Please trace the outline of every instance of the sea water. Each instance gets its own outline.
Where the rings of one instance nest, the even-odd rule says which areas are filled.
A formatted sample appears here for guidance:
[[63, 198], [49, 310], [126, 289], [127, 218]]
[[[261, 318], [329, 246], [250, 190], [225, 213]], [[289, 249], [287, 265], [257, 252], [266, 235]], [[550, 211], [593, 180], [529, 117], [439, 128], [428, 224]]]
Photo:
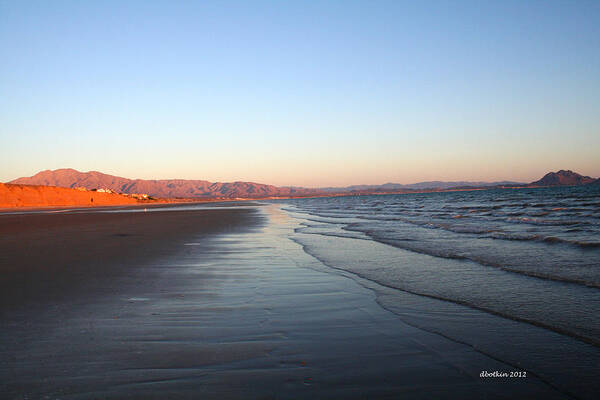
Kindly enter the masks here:
[[443, 335], [540, 377], [572, 394], [585, 396], [599, 389], [596, 382], [600, 367], [600, 185], [574, 187], [483, 190], [368, 196], [348, 196], [286, 200], [281, 207], [298, 220], [298, 225], [291, 239], [300, 244], [306, 252], [334, 270], [349, 274], [378, 292], [380, 303], [412, 325]]

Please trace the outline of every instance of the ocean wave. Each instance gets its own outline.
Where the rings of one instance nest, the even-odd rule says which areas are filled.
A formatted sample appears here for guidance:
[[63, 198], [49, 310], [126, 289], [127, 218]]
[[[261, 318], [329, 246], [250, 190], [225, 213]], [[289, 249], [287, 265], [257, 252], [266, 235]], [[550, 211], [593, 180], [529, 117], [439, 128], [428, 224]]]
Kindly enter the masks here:
[[557, 226], [574, 225], [582, 225], [589, 224], [589, 221], [573, 220], [565, 220], [545, 219], [533, 217], [525, 217], [517, 218], [509, 217], [504, 221], [511, 223], [519, 223], [535, 225], [553, 225]]
[[[591, 249], [600, 248], [600, 242], [583, 240], [562, 238], [555, 235], [545, 235], [538, 233], [520, 233], [508, 232], [496, 225], [482, 226], [476, 226], [469, 224], [454, 224], [450, 222], [453, 220], [463, 220], [468, 218], [468, 216], [460, 215], [455, 215], [448, 219], [448, 222], [434, 221], [430, 219], [426, 219], [420, 220], [397, 216], [358, 215], [354, 217], [361, 220], [370, 221], [392, 222], [396, 221], [427, 229], [438, 229], [449, 232], [460, 234], [480, 235], [479, 238], [487, 238], [500, 240], [540, 242], [552, 245], [560, 243], [582, 249]], [[510, 219], [512, 223], [516, 222], [526, 224], [542, 226], [574, 226], [564, 232], [575, 232], [584, 231], [580, 226], [590, 223], [586, 221], [560, 221], [528, 217]], [[313, 222], [338, 224], [349, 227], [349, 230], [356, 230], [364, 232], [369, 231], [368, 225], [362, 226], [358, 229], [354, 223], [312, 219]]]
[[319, 235], [330, 237], [347, 238], [362, 240], [371, 240], [371, 238], [359, 235], [353, 232], [349, 232], [346, 234], [342, 232], [338, 232], [318, 231], [310, 231], [310, 227], [303, 227], [299, 228], [295, 228], [294, 231], [296, 233], [310, 234]]
[[531, 241], [542, 242], [550, 244], [565, 244], [585, 249], [600, 248], [600, 242], [572, 240], [561, 238], [554, 236], [545, 236], [533, 234], [534, 235], [519, 234], [498, 232], [494, 232], [487, 237], [494, 239], [522, 241]]
[[553, 244], [558, 243], [568, 244], [577, 246], [584, 249], [589, 249], [600, 248], [600, 242], [585, 241], [581, 241], [564, 239], [556, 237], [548, 236], [550, 237], [545, 237], [541, 239], [542, 241]]
[[525, 214], [525, 212], [521, 211], [517, 212], [510, 212], [504, 213], [502, 214], [508, 216], [512, 217], [521, 216]]
[[[496, 192], [493, 196], [480, 192], [468, 195], [437, 194], [433, 195], [409, 196], [400, 195], [380, 198], [366, 202], [359, 198], [345, 198], [334, 202], [320, 199], [296, 201], [294, 205], [316, 224], [332, 224], [331, 230], [326, 226], [316, 226], [304, 233], [351, 238], [355, 237], [342, 232], [357, 232], [365, 238], [409, 251], [436, 257], [474, 262], [483, 266], [496, 268], [509, 272], [537, 278], [600, 288], [600, 265], [596, 253], [600, 247], [600, 211], [572, 197], [566, 197], [540, 190], [532, 193], [522, 191], [523, 196], [495, 197], [503, 194]], [[597, 196], [582, 201], [591, 204], [597, 202]]]
[[[562, 275], [529, 270], [512, 265], [508, 265], [485, 258], [454, 249], [444, 249], [438, 246], [433, 245], [429, 247], [422, 246], [424, 241], [404, 238], [396, 238], [384, 237], [377, 231], [359, 230], [370, 238], [375, 241], [405, 250], [440, 258], [470, 261], [483, 266], [500, 269], [509, 272], [541, 279], [575, 284], [590, 287], [600, 288], [600, 280], [596, 281], [592, 281], [576, 277]], [[515, 234], [510, 240], [528, 240], [543, 241], [543, 239], [520, 238]], [[598, 245], [586, 243], [582, 246], [596, 246]], [[353, 230], [347, 226], [344, 230]]]
[[498, 205], [490, 206], [484, 205], [478, 206], [470, 205], [466, 205], [464, 206], [456, 207], [454, 206], [448, 207], [449, 209], [470, 210], [487, 210], [485, 211], [500, 209], [506, 207], [503, 205]]
[[[299, 244], [304, 250], [308, 254], [314, 257], [327, 266], [334, 269], [350, 273], [358, 277], [385, 287], [398, 290], [417, 295], [457, 304], [512, 320], [526, 323], [556, 332], [563, 335], [569, 336], [589, 344], [600, 347], [600, 339], [577, 331], [552, 324], [547, 321], [542, 321], [510, 313], [469, 301], [447, 296], [427, 292], [423, 290], [417, 290], [406, 287], [397, 283], [393, 283], [349, 268], [341, 267], [333, 263], [322, 257], [308, 245], [295, 238], [290, 239]], [[575, 283], [566, 280], [554, 279], [549, 279], [569, 283]], [[533, 277], [542, 278], [541, 276], [529, 275]]]
[[541, 212], [532, 213], [531, 216], [536, 217], [540, 217], [545, 216], [551, 213], [548, 211], [539, 211]]

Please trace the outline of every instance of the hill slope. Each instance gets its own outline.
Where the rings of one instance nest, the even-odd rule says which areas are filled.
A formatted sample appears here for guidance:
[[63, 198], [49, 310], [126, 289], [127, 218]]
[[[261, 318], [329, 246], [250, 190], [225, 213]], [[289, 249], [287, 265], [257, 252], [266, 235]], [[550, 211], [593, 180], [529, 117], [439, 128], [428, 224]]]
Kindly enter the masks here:
[[530, 185], [537, 186], [568, 186], [581, 185], [590, 183], [594, 182], [594, 179], [588, 176], [584, 176], [574, 172], [570, 170], [559, 170], [561, 171], [547, 173], [546, 175], [539, 180], [531, 183]]
[[0, 207], [37, 207], [60, 206], [90, 206], [135, 204], [139, 202], [136, 199], [116, 194], [93, 192], [57, 187], [10, 184], [6, 184], [0, 183]]

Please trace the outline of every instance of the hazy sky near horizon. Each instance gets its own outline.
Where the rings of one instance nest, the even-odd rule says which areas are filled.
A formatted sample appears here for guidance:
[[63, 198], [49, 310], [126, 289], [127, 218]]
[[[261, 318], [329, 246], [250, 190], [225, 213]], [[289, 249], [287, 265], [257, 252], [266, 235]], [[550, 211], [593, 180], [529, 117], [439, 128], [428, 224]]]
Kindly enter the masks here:
[[84, 171], [93, 170], [131, 178], [181, 178], [217, 181], [244, 180], [282, 185], [319, 186], [436, 180], [532, 180], [551, 170], [568, 169], [596, 177], [600, 176], [600, 1], [206, 1], [0, 1], [0, 182], [31, 175], [41, 170], [69, 167]]

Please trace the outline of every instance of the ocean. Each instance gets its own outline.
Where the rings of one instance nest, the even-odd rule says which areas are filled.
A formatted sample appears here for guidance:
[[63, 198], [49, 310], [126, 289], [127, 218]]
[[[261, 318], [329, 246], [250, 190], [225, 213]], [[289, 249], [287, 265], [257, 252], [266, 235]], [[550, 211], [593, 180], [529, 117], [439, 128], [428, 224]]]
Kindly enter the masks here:
[[389, 195], [329, 197], [285, 200], [281, 207], [299, 223], [290, 238], [331, 270], [349, 276], [375, 291], [380, 304], [410, 325], [439, 334], [538, 377], [576, 397], [600, 391], [597, 381], [600, 369], [600, 186], [571, 187], [483, 190]]

